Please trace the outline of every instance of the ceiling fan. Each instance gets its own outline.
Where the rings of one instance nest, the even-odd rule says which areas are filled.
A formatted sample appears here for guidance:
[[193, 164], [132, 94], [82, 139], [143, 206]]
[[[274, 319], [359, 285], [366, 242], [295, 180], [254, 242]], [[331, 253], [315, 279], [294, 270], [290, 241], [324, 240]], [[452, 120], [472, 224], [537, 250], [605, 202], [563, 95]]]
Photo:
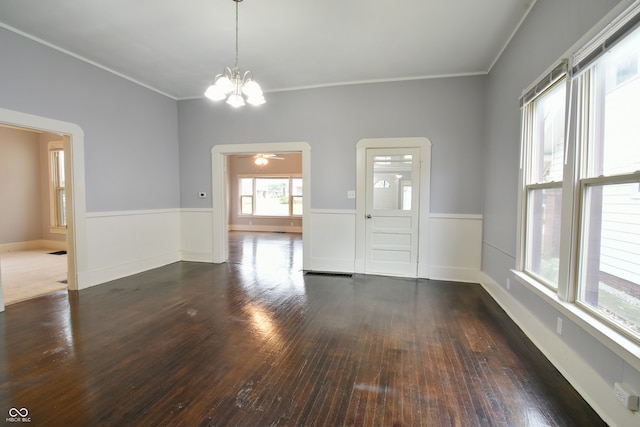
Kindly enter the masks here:
[[257, 165], [264, 165], [268, 164], [268, 161], [273, 159], [274, 160], [285, 160], [285, 158], [281, 157], [276, 154], [263, 153], [259, 153], [252, 156], [243, 156], [246, 157], [251, 157], [254, 159], [254, 163]]

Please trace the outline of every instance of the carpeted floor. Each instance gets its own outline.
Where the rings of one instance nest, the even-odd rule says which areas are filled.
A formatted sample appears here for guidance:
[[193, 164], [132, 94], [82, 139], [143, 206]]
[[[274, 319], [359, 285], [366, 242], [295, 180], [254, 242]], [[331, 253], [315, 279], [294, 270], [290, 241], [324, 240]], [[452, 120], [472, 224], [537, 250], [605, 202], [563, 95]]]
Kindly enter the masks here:
[[0, 253], [0, 270], [3, 296], [5, 305], [11, 304], [42, 295], [67, 288], [67, 254], [57, 255], [52, 254], [53, 250], [49, 248]]

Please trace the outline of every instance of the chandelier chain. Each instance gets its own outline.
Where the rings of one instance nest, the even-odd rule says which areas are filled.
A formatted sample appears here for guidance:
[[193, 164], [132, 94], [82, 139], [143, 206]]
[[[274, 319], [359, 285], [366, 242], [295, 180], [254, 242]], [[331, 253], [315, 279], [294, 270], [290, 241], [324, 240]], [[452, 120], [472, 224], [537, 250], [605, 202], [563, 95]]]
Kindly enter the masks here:
[[238, 34], [238, 30], [239, 26], [238, 21], [239, 21], [238, 16], [238, 5], [240, 0], [234, 0], [236, 5], [236, 9], [235, 34], [236, 38], [235, 42], [236, 48], [235, 65], [236, 71], [238, 68], [239, 45], [238, 38], [239, 40]]

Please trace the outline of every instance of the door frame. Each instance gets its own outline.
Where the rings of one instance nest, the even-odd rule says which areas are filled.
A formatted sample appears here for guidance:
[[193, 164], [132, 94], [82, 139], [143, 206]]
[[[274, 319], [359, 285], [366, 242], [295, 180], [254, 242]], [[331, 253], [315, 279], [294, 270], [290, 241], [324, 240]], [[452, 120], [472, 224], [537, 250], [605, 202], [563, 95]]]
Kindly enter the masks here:
[[311, 146], [305, 142], [276, 142], [274, 143], [233, 144], [214, 145], [211, 151], [212, 162], [212, 263], [225, 263], [228, 259], [228, 216], [229, 212], [227, 160], [227, 155], [244, 154], [253, 154], [262, 152], [269, 153], [302, 153], [303, 205], [302, 226], [303, 234], [303, 269], [308, 269], [311, 264], [311, 161]]
[[366, 267], [366, 171], [367, 164], [366, 157], [367, 149], [388, 148], [419, 148], [421, 160], [420, 175], [418, 239], [418, 259], [417, 278], [428, 278], [429, 274], [428, 251], [429, 233], [430, 197], [431, 141], [426, 137], [401, 137], [399, 138], [371, 138], [361, 139], [356, 146], [356, 214], [355, 227], [356, 241], [354, 269], [355, 273], [367, 274]]
[[[68, 149], [71, 168], [65, 168], [66, 180], [71, 191], [67, 195], [67, 238], [67, 286], [68, 290], [77, 290], [83, 287], [78, 273], [87, 270], [86, 208], [84, 154], [84, 131], [75, 124], [6, 109], [0, 108], [0, 124], [60, 134], [64, 138], [65, 152]], [[0, 312], [4, 306], [4, 301], [0, 297]]]

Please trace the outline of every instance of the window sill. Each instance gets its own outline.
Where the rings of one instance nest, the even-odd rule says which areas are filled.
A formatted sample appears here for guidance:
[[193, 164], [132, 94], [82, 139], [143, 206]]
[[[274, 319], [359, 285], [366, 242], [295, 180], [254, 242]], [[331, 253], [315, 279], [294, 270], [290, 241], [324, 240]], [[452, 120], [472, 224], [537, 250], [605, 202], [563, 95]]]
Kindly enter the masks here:
[[50, 226], [49, 231], [51, 234], [66, 234], [67, 232], [67, 228], [65, 227], [51, 227]]
[[519, 282], [532, 291], [578, 326], [632, 366], [632, 367], [640, 371], [640, 345], [615, 329], [584, 311], [575, 304], [560, 300], [555, 292], [544, 285], [538, 282], [531, 277], [517, 270], [512, 270], [515, 277]]

